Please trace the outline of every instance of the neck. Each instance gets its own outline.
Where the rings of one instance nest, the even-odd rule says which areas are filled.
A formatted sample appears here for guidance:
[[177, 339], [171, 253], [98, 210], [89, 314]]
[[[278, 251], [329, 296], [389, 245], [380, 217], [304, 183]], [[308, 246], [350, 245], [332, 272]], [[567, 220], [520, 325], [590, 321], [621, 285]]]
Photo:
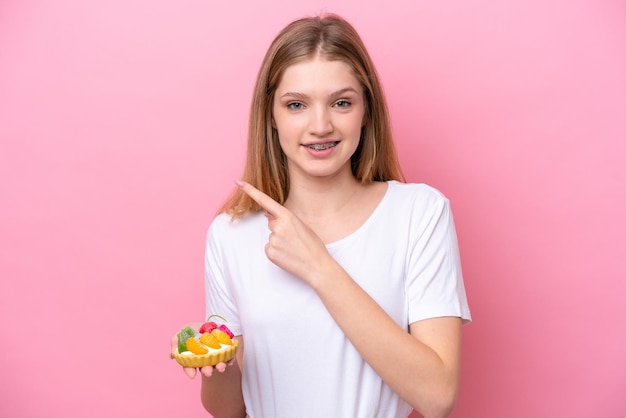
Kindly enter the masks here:
[[327, 178], [291, 178], [290, 190], [285, 206], [298, 216], [304, 218], [319, 217], [330, 216], [342, 210], [349, 202], [353, 201], [355, 197], [365, 187], [359, 183], [351, 173], [348, 175], [338, 176]]

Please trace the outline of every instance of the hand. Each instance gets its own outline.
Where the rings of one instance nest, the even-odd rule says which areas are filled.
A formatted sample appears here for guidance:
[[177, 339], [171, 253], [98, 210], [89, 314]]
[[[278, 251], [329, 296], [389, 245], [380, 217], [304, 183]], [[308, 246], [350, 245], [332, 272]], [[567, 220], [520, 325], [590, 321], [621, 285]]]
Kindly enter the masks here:
[[[233, 365], [235, 359], [234, 358], [227, 363], [222, 362], [217, 364], [214, 366], [206, 366], [199, 369], [202, 375], [209, 377], [212, 375], [214, 369], [221, 373], [225, 371], [227, 366]], [[178, 347], [178, 338], [177, 334], [172, 337], [171, 342], [171, 347], [170, 358], [174, 359], [173, 353]], [[195, 378], [198, 368], [183, 367], [184, 373], [191, 379]], [[193, 329], [197, 331], [202, 323], [192, 323], [188, 325]]]
[[292, 274], [310, 283], [312, 277], [315, 277], [315, 271], [322, 265], [322, 261], [327, 258], [330, 262], [331, 258], [322, 240], [305, 224], [289, 210], [253, 186], [243, 181], [236, 181], [239, 187], [265, 210], [268, 221], [268, 226], [271, 231], [268, 242], [265, 247], [265, 252], [270, 261]]

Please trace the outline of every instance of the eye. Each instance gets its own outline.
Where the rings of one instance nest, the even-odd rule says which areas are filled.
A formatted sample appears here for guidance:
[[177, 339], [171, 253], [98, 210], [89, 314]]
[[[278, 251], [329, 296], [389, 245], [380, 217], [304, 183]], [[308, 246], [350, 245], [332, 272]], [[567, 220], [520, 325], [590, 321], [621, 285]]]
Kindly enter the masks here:
[[347, 100], [341, 99], [343, 100], [338, 100], [335, 104], [336, 107], [343, 108], [347, 108], [351, 106], [351, 102]]
[[287, 103], [287, 108], [294, 110], [299, 110], [303, 109], [304, 105], [300, 102], [291, 102]]

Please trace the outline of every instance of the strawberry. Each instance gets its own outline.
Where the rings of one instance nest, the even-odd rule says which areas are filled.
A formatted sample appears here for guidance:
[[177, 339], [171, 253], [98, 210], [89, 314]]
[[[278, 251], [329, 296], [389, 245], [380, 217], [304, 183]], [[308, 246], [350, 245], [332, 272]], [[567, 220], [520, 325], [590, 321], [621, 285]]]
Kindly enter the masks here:
[[[218, 328], [218, 326], [215, 322], [211, 321], [210, 321], [212, 317], [217, 317], [223, 320], [224, 321], [226, 321], [226, 319], [220, 315], [214, 314], [208, 317], [206, 322], [201, 326], [199, 331], [201, 334], [208, 333], [212, 332], [214, 329]], [[227, 333], [233, 334], [229, 331]], [[232, 334], [231, 337], [232, 339]]]
[[220, 330], [224, 332], [232, 339], [234, 336], [234, 334], [230, 330], [225, 324], [221, 324], [218, 328]]
[[215, 329], [217, 328], [217, 324], [215, 322], [211, 321], [203, 323], [199, 330], [199, 332], [200, 334], [209, 333]]

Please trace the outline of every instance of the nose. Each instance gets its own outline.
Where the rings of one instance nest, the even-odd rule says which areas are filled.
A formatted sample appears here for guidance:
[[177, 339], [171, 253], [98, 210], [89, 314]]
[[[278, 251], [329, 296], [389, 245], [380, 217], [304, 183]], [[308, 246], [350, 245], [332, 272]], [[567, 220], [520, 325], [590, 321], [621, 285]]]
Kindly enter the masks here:
[[311, 117], [309, 125], [309, 130], [312, 135], [321, 136], [327, 135], [333, 131], [333, 127], [331, 114], [329, 109], [325, 106], [321, 106], [315, 108], [311, 113]]

